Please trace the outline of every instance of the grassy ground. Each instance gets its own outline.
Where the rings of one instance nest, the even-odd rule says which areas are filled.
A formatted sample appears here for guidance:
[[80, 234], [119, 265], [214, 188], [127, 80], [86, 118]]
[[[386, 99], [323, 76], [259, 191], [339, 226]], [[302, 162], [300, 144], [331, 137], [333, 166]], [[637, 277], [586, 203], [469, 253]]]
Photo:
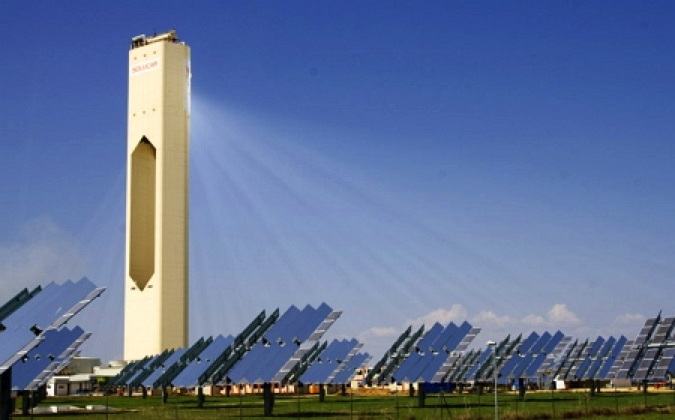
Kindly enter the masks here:
[[[395, 394], [390, 396], [328, 395], [324, 403], [320, 403], [317, 396], [275, 396], [274, 417], [286, 418], [363, 419], [398, 419], [415, 420], [436, 419], [485, 420], [494, 418], [494, 395], [480, 396], [465, 394], [428, 395], [424, 408], [418, 407], [418, 398]], [[657, 392], [648, 394], [615, 392], [610, 391], [593, 396], [587, 393], [558, 392], [554, 393], [528, 393], [524, 401], [519, 401], [516, 394], [499, 394], [499, 418], [505, 420], [563, 419], [576, 418], [619, 419], [669, 419], [675, 417], [675, 392]], [[162, 404], [161, 397], [134, 398], [115, 396], [108, 397], [109, 412], [105, 413], [59, 414], [58, 419], [111, 418], [116, 420], [127, 419], [182, 419], [263, 418], [263, 400], [258, 394], [241, 397], [207, 397], [203, 408], [197, 408], [197, 401], [195, 396], [171, 396], [166, 404]], [[106, 406], [106, 397], [76, 397], [72, 398], [49, 398], [39, 406], [68, 405], [83, 407], [90, 405]]]

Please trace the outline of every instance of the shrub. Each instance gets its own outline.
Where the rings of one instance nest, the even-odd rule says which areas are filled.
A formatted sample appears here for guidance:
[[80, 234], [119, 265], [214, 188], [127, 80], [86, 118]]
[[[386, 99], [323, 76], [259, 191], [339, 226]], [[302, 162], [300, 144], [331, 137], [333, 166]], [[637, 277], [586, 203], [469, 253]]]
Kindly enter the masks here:
[[562, 418], [570, 419], [575, 418], [580, 418], [584, 416], [584, 413], [580, 410], [568, 410], [562, 412], [561, 415]]

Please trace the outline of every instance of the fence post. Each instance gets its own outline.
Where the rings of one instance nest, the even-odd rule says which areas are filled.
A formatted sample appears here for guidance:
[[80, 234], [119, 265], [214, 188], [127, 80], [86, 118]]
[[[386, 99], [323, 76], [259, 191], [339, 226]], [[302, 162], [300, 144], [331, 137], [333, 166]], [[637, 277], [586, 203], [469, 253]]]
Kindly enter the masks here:
[[300, 387], [303, 386], [299, 383], [301, 382], [296, 382], [295, 387], [296, 392], [297, 408], [297, 414], [299, 418], [300, 416]]

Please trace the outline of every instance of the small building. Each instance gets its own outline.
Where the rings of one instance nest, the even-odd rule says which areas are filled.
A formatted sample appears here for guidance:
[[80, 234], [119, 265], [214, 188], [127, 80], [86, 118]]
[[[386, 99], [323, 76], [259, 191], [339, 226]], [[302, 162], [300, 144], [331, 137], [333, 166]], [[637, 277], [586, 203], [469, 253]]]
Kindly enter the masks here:
[[125, 364], [113, 362], [103, 367], [99, 358], [83, 357], [75, 357], [59, 374], [52, 377], [47, 384], [47, 396], [88, 395], [98, 391], [101, 385], [106, 383], [111, 378], [116, 376], [123, 368]]

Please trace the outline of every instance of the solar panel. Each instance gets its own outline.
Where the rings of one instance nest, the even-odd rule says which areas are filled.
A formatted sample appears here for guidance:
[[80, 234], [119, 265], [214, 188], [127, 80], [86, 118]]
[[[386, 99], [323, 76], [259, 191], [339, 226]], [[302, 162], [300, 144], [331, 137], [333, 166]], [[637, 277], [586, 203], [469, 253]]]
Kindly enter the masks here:
[[618, 379], [627, 378], [628, 368], [622, 372], [622, 368], [629, 355], [633, 349], [635, 341], [631, 340], [626, 342], [612, 367], [608, 373], [606, 377], [612, 379], [616, 378]]
[[533, 379], [540, 380], [544, 378], [551, 378], [556, 375], [553, 372], [556, 360], [558, 357], [570, 344], [572, 337], [566, 336], [562, 337], [562, 332], [558, 331], [551, 340], [544, 348], [543, 353], [547, 355], [547, 357], [537, 370]]
[[384, 360], [385, 364], [381, 370], [376, 369], [372, 369], [364, 380], [365, 383], [370, 383], [369, 378], [373, 375], [377, 375], [377, 383], [382, 384], [391, 380], [392, 374], [410, 355], [424, 333], [425, 329], [423, 324], [416, 332], [408, 337], [399, 347], [394, 353], [385, 354]]
[[481, 352], [476, 350], [472, 350], [460, 357], [456, 364], [448, 373], [445, 378], [445, 382], [455, 383], [467, 381], [471, 370], [477, 368], [478, 361], [481, 356]]
[[[252, 321], [234, 340], [233, 347], [237, 347], [245, 344], [249, 340], [265, 321], [266, 317], [266, 313], [263, 309]], [[278, 315], [278, 308], [276, 312]]]
[[539, 341], [540, 337], [540, 335], [535, 332], [532, 332], [526, 339], [522, 341], [517, 350], [520, 354], [525, 354], [531, 351], [531, 348]]
[[12, 371], [12, 390], [26, 390], [35, 378], [36, 378], [54, 361], [66, 351], [68, 347], [85, 334], [85, 333], [80, 327], [76, 327], [72, 330], [65, 328], [58, 330], [50, 330], [45, 332], [44, 337], [44, 341], [37, 347], [28, 352], [21, 362], [15, 364]]
[[579, 352], [580, 346], [578, 340], [576, 340], [570, 344], [570, 345], [563, 353], [562, 357], [558, 358], [558, 359], [554, 364], [552, 370], [552, 378], [559, 376], [565, 378], [572, 364], [573, 355]]
[[[286, 375], [312, 346], [307, 346], [300, 349], [300, 347], [311, 333], [310, 328], [313, 330], [325, 320], [330, 310], [329, 308], [322, 313], [308, 305], [302, 312], [296, 321], [284, 330], [284, 338], [285, 344], [276, 349], [268, 360], [266, 360], [264, 365], [258, 367], [250, 377], [246, 378], [250, 382], [258, 382], [262, 383], [275, 382], [281, 382]], [[280, 378], [274, 378], [281, 370], [285, 370], [283, 374]]]
[[659, 375], [655, 376], [655, 370], [658, 369], [658, 363], [662, 358], [662, 354], [668, 345], [667, 340], [672, 333], [675, 322], [675, 318], [671, 317], [665, 319], [660, 323], [660, 312], [655, 324], [648, 327], [646, 324], [640, 336], [644, 335], [644, 331], [651, 327], [651, 331], [647, 333], [647, 338], [638, 350], [641, 351], [628, 372], [634, 372], [633, 379], [640, 381], [657, 378], [659, 380], [663, 380], [662, 373], [663, 369], [659, 370]]
[[525, 378], [529, 378], [533, 375], [544, 360], [546, 355], [542, 354], [533, 354], [529, 352], [525, 354], [520, 356], [520, 361], [513, 369], [509, 375], [510, 378], [515, 379]]
[[77, 339], [59, 356], [38, 375], [26, 388], [26, 390], [36, 390], [40, 387], [46, 384], [49, 379], [69, 365], [72, 359], [79, 354], [78, 348], [91, 336], [91, 333], [85, 332]]
[[270, 318], [266, 320], [265, 311], [263, 310], [249, 323], [239, 335], [233, 339], [232, 343], [221, 350], [220, 353], [210, 356], [211, 362], [203, 371], [197, 379], [198, 384], [202, 385], [206, 383], [216, 383], [220, 382], [229, 369], [236, 364], [244, 353], [245, 349], [249, 342], [254, 343], [269, 327], [278, 318], [278, 310], [275, 311]]
[[568, 345], [571, 340], [571, 337], [565, 337], [561, 331], [556, 331], [556, 332], [548, 343], [544, 347], [541, 351], [542, 353], [549, 354], [557, 355]]
[[307, 379], [303, 382], [308, 383], [323, 384], [328, 383], [328, 379], [339, 367], [352, 349], [358, 343], [356, 340], [350, 341], [344, 340], [342, 341], [334, 340], [321, 354], [317, 359], [319, 363], [315, 363], [310, 367], [313, 371], [307, 371]]
[[488, 348], [487, 350], [481, 351], [479, 356], [475, 363], [470, 367], [466, 373], [465, 380], [469, 381], [474, 380], [479, 377], [479, 372], [485, 365], [488, 359], [492, 353], [492, 348]]
[[643, 380], [647, 379], [649, 373], [653, 365], [655, 364], [656, 358], [659, 354], [661, 350], [660, 346], [653, 348], [648, 348], [645, 353], [643, 358], [638, 365], [636, 372], [633, 377], [634, 380]]
[[[544, 355], [534, 355], [529, 352], [521, 356], [521, 361], [515, 366], [509, 375], [510, 378], [515, 380], [516, 379], [525, 378], [531, 376], [526, 373], [533, 363], [537, 361], [537, 356], [542, 356], [541, 361], [545, 359]], [[531, 367], [532, 371], [536, 373], [536, 367]]]
[[612, 336], [611, 336], [606, 340], [605, 340], [601, 347], [597, 352], [596, 355], [599, 357], [608, 357], [610, 353], [610, 352], [616, 343], [618, 341]]
[[506, 383], [508, 379], [514, 379], [515, 377], [513, 371], [525, 361], [525, 355], [527, 355], [531, 347], [538, 341], [539, 337], [537, 333], [533, 332], [524, 340], [523, 340], [518, 344], [514, 346], [512, 351], [502, 356], [502, 358], [507, 358], [503, 363], [499, 371], [500, 383]]
[[[275, 382], [280, 383], [286, 380], [288, 375], [303, 358], [308, 351], [316, 342], [322, 338], [325, 333], [341, 315], [342, 311], [333, 311], [327, 304], [322, 303], [316, 311], [312, 318], [308, 318], [297, 335], [298, 339], [304, 344], [298, 344], [298, 348], [289, 360], [273, 375], [268, 377], [270, 378], [269, 382]], [[324, 319], [319, 323], [313, 320], [319, 320]], [[271, 369], [270, 372], [275, 372]]]
[[87, 279], [83, 278], [77, 282], [68, 281], [61, 285], [51, 283], [24, 304], [17, 308], [2, 321], [6, 330], [0, 331], [0, 338], [3, 344], [0, 348], [0, 373], [5, 371], [24, 356], [44, 339], [44, 332], [58, 328], [103, 292], [105, 288], [98, 288]]
[[148, 377], [158, 369], [165, 364], [168, 359], [175, 353], [175, 349], [166, 349], [160, 354], [153, 358], [151, 362], [145, 365], [143, 369], [128, 382], [131, 387], [137, 387], [141, 386]]
[[495, 353], [490, 355], [483, 369], [479, 370], [480, 374], [476, 377], [483, 381], [493, 380], [495, 372], [500, 372], [508, 357], [512, 353], [514, 348], [519, 345], [522, 340], [522, 335], [519, 335], [516, 339], [511, 340], [509, 335], [501, 342], [496, 345]]
[[340, 317], [341, 312], [334, 312], [327, 304], [323, 303], [315, 309], [308, 305], [301, 311], [294, 306], [290, 308], [265, 332], [260, 341], [262, 345], [254, 345], [241, 361], [227, 373], [227, 383], [259, 383], [280, 382], [292, 373], [293, 368], [312, 350], [317, 341], [334, 322]]
[[517, 350], [522, 343], [522, 334], [515, 339], [504, 343], [498, 350], [495, 356], [491, 357], [497, 359], [487, 363], [491, 366], [489, 366], [489, 372], [486, 371], [483, 379], [494, 378], [495, 370], [498, 374], [498, 384], [504, 384], [507, 382], [507, 378], [502, 375], [502, 372], [509, 372], [515, 365], [518, 360]]
[[286, 374], [280, 383], [283, 386], [289, 383], [299, 382], [299, 380], [314, 363], [318, 361], [328, 346], [327, 342], [319, 343], [321, 342], [316, 342], [308, 351], [303, 354], [299, 362], [294, 365]]
[[528, 351], [532, 354], [538, 354], [544, 352], [545, 352], [544, 347], [545, 345], [551, 341], [553, 337], [549, 332], [545, 331], [532, 346], [530, 350]]
[[0, 323], [11, 314], [15, 311], [21, 306], [34, 296], [41, 291], [41, 287], [38, 286], [33, 292], [29, 292], [27, 288], [25, 288], [20, 292], [12, 298], [5, 303], [0, 309]]
[[[370, 385], [374, 377], [381, 372], [382, 368], [386, 366], [390, 358], [397, 358], [401, 352], [400, 348], [405, 341], [409, 339], [410, 334], [412, 330], [412, 326], [409, 326], [395, 341], [381, 358], [368, 373], [364, 378], [363, 383]], [[418, 332], [420, 334], [425, 329], [423, 325]]]
[[522, 360], [522, 357], [517, 353], [512, 355], [502, 363], [499, 369], [498, 373], [499, 380], [497, 381], [501, 384], [507, 384], [508, 380], [513, 379], [512, 372]]
[[452, 343], [444, 349], [447, 353], [447, 357], [441, 366], [437, 370], [431, 380], [432, 383], [440, 383], [445, 381], [452, 368], [453, 368], [462, 356], [463, 353], [473, 341], [480, 332], [481, 328], [471, 328], [458, 345], [453, 350]]
[[577, 380], [580, 368], [586, 360], [589, 355], [589, 350], [594, 345], [586, 340], [583, 342], [578, 344], [565, 362], [565, 368], [561, 376], [563, 379], [572, 380]]
[[219, 355], [223, 353], [234, 341], [234, 337], [230, 336], [225, 337], [219, 335], [194, 359], [189, 363], [185, 367], [172, 381], [171, 385], [175, 387], [195, 387], [200, 385], [199, 381], [199, 377], [209, 368]]
[[643, 345], [647, 341], [648, 341], [660, 319], [660, 314], [655, 318], [649, 318], [646, 322], [635, 341], [635, 345], [638, 346]]
[[675, 359], [675, 348], [671, 347], [664, 350], [663, 354], [656, 367], [653, 375], [654, 379], [659, 380], [665, 379], [668, 375], [673, 373], [673, 362]]
[[143, 359], [129, 363], [109, 384], [111, 386], [127, 386], [131, 380], [136, 377], [137, 374], [143, 370], [143, 368], [153, 360], [155, 356], [147, 356], [143, 358]]
[[660, 324], [654, 334], [651, 344], [661, 344], [665, 343], [668, 338], [671, 334], [675, 323], [675, 317], [668, 317]]
[[118, 373], [118, 374], [109, 380], [108, 385], [110, 387], [123, 386], [122, 380], [125, 376], [129, 376], [134, 369], [135, 369], [135, 365], [141, 361], [131, 361], [126, 364]]
[[598, 336], [595, 341], [596, 342], [591, 342], [589, 346], [590, 348], [588, 352], [589, 357], [590, 356], [595, 357], [599, 355], [598, 353], [603, 349], [606, 340], [602, 337]]
[[513, 379], [530, 378], [534, 376], [539, 368], [546, 359], [547, 354], [545, 350], [549, 349], [553, 350], [558, 343], [563, 338], [563, 334], [558, 331], [554, 336], [548, 332], [544, 332], [541, 336], [531, 335], [531, 337], [536, 337], [536, 341], [529, 345], [530, 337], [526, 341], [518, 350], [521, 360], [516, 365], [508, 376]]
[[153, 356], [149, 357], [143, 360], [143, 362], [136, 366], [136, 369], [124, 378], [124, 384], [132, 387], [134, 383], [138, 383], [142, 381], [143, 376], [147, 375], [147, 371], [152, 369], [152, 367], [161, 355], [160, 354]]
[[234, 366], [227, 374], [227, 383], [240, 383], [245, 380], [249, 382], [253, 382], [249, 378], [255, 374], [254, 369], [258, 369], [259, 366], [272, 357], [277, 346], [286, 345], [286, 342], [282, 339], [283, 332], [293, 321], [300, 311], [296, 306], [292, 305], [289, 309], [280, 316], [278, 318], [261, 337], [259, 342], [250, 343], [251, 349], [246, 353], [239, 363]]
[[449, 350], [444, 350], [442, 345], [439, 350], [430, 350], [423, 355], [422, 359], [409, 373], [410, 377], [413, 378], [413, 382], [426, 382], [430, 381], [447, 358]]
[[[598, 371], [605, 361], [606, 361], [610, 351], [616, 342], [616, 340], [614, 337], [610, 336], [607, 340], [603, 340], [602, 345], [594, 353], [592, 349], [592, 357], [589, 361], [588, 366], [583, 373], [582, 379], [596, 379], [596, 375]], [[600, 343], [600, 336], [596, 342], [596, 343]]]
[[583, 378], [586, 372], [591, 366], [595, 361], [597, 359], [593, 359], [589, 356], [587, 356], [578, 366], [577, 371], [573, 374], [575, 379], [578, 380]]
[[[431, 352], [431, 359], [425, 368], [421, 372], [417, 381], [428, 382], [433, 382], [440, 370], [448, 361], [454, 357], [458, 357], [458, 352], [463, 350], [457, 350], [459, 345], [463, 344], [465, 339], [472, 329], [471, 325], [465, 321], [458, 328], [451, 323], [446, 327], [446, 331], [450, 331], [449, 335], [445, 332], [439, 339], [439, 343], [433, 346], [437, 349]], [[476, 336], [474, 335], [471, 340]]]
[[308, 341], [314, 342], [320, 340], [323, 335], [341, 315], [343, 313], [340, 311], [336, 311], [330, 313], [321, 325], [317, 328], [315, 330], [310, 337], [307, 338]]
[[258, 327], [248, 328], [240, 335], [248, 334], [247, 338], [239, 339], [235, 339], [235, 343], [242, 343], [235, 346], [230, 354], [221, 354], [218, 366], [214, 366], [212, 371], [205, 372], [204, 377], [199, 379], [203, 382], [207, 381], [214, 384], [218, 384], [228, 380], [227, 376], [230, 372], [251, 349], [260, 341], [259, 345], [264, 346], [270, 344], [264, 337], [281, 316], [278, 307], [269, 317], [261, 322], [255, 321], [251, 324], [256, 324]]
[[501, 357], [506, 359], [502, 362], [498, 371], [499, 383], [504, 384], [508, 383], [508, 381], [515, 378], [514, 371], [520, 365], [525, 361], [527, 353], [521, 354], [516, 351], [506, 356]]
[[335, 376], [332, 381], [332, 383], [339, 384], [345, 384], [349, 382], [356, 375], [357, 371], [361, 369], [372, 357], [367, 353], [359, 353], [352, 357], [349, 362], [342, 365], [340, 370]]
[[651, 318], [647, 319], [643, 327], [634, 342], [633, 346], [624, 359], [616, 374], [616, 379], [627, 379], [635, 375], [640, 362], [644, 356], [646, 351], [645, 345], [650, 339], [660, 320], [660, 314], [655, 318]]
[[[2, 372], [15, 363], [21, 357], [14, 357], [19, 351], [24, 350], [22, 356], [39, 343], [34, 339], [40, 334], [30, 330], [36, 323], [31, 321], [34, 317], [33, 313], [36, 309], [43, 299], [38, 295], [28, 303], [19, 307], [3, 321], [5, 329], [0, 332], [0, 338], [4, 344], [0, 349], [0, 372]], [[52, 283], [46, 287], [44, 295], [55, 296], [56, 283]]]
[[357, 340], [353, 339], [348, 341], [346, 340], [339, 341], [334, 339], [321, 354], [299, 379], [301, 383], [310, 384], [325, 384], [330, 383], [330, 381], [342, 364], [347, 359], [351, 352], [358, 344]]
[[442, 325], [436, 322], [423, 336], [415, 345], [415, 351], [411, 352], [409, 356], [402, 362], [398, 369], [393, 372], [392, 379], [399, 382], [402, 381], [413, 381], [417, 379], [417, 376], [411, 378], [411, 372], [417, 364], [421, 362], [425, 354], [425, 350], [437, 339], [444, 329]]
[[614, 378], [615, 374], [611, 371], [616, 362], [627, 343], [627, 337], [621, 336], [614, 344], [610, 350], [607, 354], [606, 359], [598, 370], [598, 371], [595, 377], [599, 379], [610, 379]]
[[507, 336], [504, 340], [493, 346], [488, 347], [488, 349], [483, 352], [480, 359], [479, 358], [477, 369], [473, 371], [471, 379], [479, 381], [484, 381], [491, 380], [494, 376], [493, 372], [495, 368], [499, 369], [500, 365], [500, 361], [497, 355], [505, 355], [508, 353], [507, 349], [509, 348], [510, 336]]
[[195, 360], [202, 351], [212, 343], [213, 339], [212, 337], [204, 338], [202, 337], [196, 342], [180, 356], [179, 360], [164, 369], [162, 374], [155, 382], [153, 387], [158, 388], [170, 385], [173, 381], [185, 368], [191, 361]]
[[148, 376], [140, 381], [141, 385], [147, 388], [147, 387], [156, 388], [162, 386], [157, 382], [162, 375], [166, 373], [166, 369], [176, 363], [180, 363], [180, 358], [186, 353], [187, 349], [183, 348], [178, 348], [165, 360], [158, 365]]
[[[363, 344], [358, 342], [356, 339], [351, 340], [356, 343], [351, 349], [335, 371], [328, 377], [327, 382], [337, 384], [346, 382], [336, 382], [336, 377], [344, 370], [350, 370], [350, 366], [352, 365], [352, 360], [358, 353], [363, 346]], [[350, 344], [348, 347], [352, 345], [350, 340]], [[352, 372], [355, 369], [351, 368]]]

